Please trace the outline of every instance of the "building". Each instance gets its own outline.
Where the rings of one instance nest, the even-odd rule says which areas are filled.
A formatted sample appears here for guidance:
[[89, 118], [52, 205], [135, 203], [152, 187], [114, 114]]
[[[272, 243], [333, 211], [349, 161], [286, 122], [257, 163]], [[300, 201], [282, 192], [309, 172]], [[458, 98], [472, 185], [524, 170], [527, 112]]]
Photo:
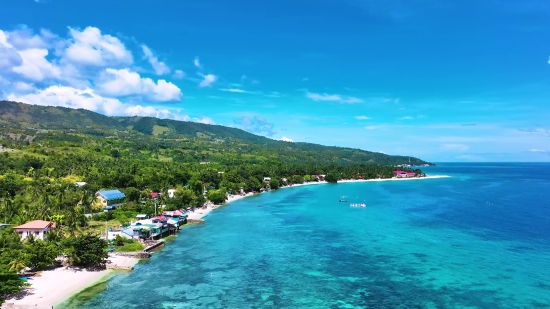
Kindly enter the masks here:
[[416, 175], [416, 173], [412, 172], [407, 172], [400, 170], [395, 170], [397, 171], [393, 171], [394, 175], [398, 178], [404, 178], [415, 177]]
[[269, 177], [265, 177], [264, 176], [263, 181], [269, 183], [271, 180], [271, 178]]
[[116, 190], [106, 190], [100, 191], [96, 193], [96, 198], [103, 206], [106, 211], [114, 209], [123, 202], [124, 198], [125, 198], [125, 194], [120, 191], [115, 189]]
[[75, 182], [75, 186], [80, 187], [81, 187], [87, 184], [86, 182]]
[[175, 195], [177, 191], [177, 189], [173, 188], [175, 189], [171, 189], [167, 190], [168, 196], [170, 198], [175, 198]]
[[22, 240], [26, 239], [29, 235], [33, 235], [35, 239], [44, 240], [47, 232], [55, 227], [55, 223], [49, 221], [35, 220], [13, 228], [17, 232], [18, 232]]

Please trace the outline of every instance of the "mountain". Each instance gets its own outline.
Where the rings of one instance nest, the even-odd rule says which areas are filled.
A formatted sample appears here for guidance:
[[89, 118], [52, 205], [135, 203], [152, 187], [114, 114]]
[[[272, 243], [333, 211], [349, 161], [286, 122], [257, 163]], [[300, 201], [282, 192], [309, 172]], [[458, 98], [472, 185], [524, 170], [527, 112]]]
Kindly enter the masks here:
[[88, 151], [100, 152], [107, 148], [116, 149], [124, 156], [151, 158], [168, 161], [195, 162], [199, 161], [229, 164], [266, 162], [275, 161], [285, 163], [339, 164], [363, 164], [368, 163], [385, 165], [408, 164], [419, 165], [428, 163], [418, 158], [402, 156], [395, 156], [349, 148], [326, 146], [308, 143], [294, 143], [275, 140], [252, 134], [242, 130], [223, 126], [148, 117], [109, 117], [88, 110], [41, 106], [0, 100], [0, 136], [6, 145], [11, 144], [39, 148], [34, 153], [50, 155], [59, 152], [75, 152], [84, 153]]

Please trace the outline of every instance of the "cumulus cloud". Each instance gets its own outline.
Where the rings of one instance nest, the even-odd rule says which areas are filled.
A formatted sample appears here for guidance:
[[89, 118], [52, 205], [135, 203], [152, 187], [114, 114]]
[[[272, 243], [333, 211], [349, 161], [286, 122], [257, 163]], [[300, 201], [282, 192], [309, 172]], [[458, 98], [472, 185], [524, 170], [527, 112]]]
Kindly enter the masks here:
[[159, 61], [157, 57], [153, 55], [153, 53], [146, 45], [142, 45], [142, 49], [145, 56], [145, 57], [151, 65], [157, 75], [162, 75], [170, 73], [170, 68], [163, 62]]
[[368, 120], [372, 118], [362, 115], [360, 116], [355, 116], [355, 119], [360, 120]]
[[215, 83], [218, 77], [212, 74], [202, 75], [204, 74], [198, 74], [201, 75], [203, 78], [203, 80], [199, 83], [199, 87], [211, 87], [213, 83]]
[[120, 70], [108, 68], [103, 76], [104, 81], [98, 85], [99, 91], [103, 94], [116, 97], [136, 95], [142, 95], [152, 100], [160, 102], [172, 101], [176, 101], [181, 99], [182, 94], [180, 89], [172, 83], [162, 80], [158, 80], [156, 84], [151, 78], [142, 78], [137, 72], [132, 72], [128, 69], [120, 69]]
[[[133, 71], [136, 66], [132, 53], [119, 38], [101, 32], [97, 27], [87, 27], [82, 30], [70, 28], [66, 37], [61, 37], [46, 30], [34, 31], [23, 25], [14, 30], [0, 30], [0, 76], [1, 94], [8, 100], [32, 104], [86, 109], [108, 115], [138, 115], [177, 119], [183, 119], [205, 123], [214, 123], [209, 117], [194, 118], [174, 112], [171, 108], [150, 105], [143, 103], [139, 106], [136, 102], [166, 102], [179, 101], [184, 95], [176, 85], [165, 79], [154, 80]], [[157, 75], [170, 73], [168, 65], [160, 61], [147, 45], [138, 45], [144, 55], [143, 59], [149, 62]], [[180, 78], [184, 77], [184, 72], [176, 69], [174, 76]]]
[[295, 141], [285, 136], [284, 136], [279, 140], [287, 142], [293, 142]]
[[94, 27], [88, 27], [81, 31], [69, 27], [70, 37], [68, 46], [64, 52], [64, 57], [70, 61], [77, 64], [98, 66], [117, 65], [127, 65], [132, 64], [133, 60], [132, 54], [119, 39], [110, 35], [103, 35], [99, 29]]
[[274, 125], [268, 122], [264, 119], [258, 116], [250, 117], [244, 116], [234, 121], [235, 126], [249, 132], [260, 135], [265, 135], [270, 137], [278, 133], [274, 129]]
[[329, 94], [325, 93], [323, 94], [306, 92], [306, 97], [315, 101], [332, 101], [342, 103], [349, 103], [351, 104], [356, 103], [360, 103], [364, 102], [362, 99], [354, 97], [345, 97], [335, 94]]
[[410, 120], [414, 118], [411, 116], [405, 116], [398, 119], [403, 120]]

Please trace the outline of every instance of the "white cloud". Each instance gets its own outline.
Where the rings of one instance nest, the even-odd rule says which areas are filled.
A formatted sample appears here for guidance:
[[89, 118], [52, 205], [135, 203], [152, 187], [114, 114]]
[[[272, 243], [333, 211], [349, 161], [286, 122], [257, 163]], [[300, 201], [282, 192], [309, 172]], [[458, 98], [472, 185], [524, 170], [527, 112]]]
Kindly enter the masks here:
[[181, 79], [185, 77], [185, 75], [186, 75], [184, 71], [180, 70], [175, 70], [173, 77], [177, 79]]
[[36, 49], [32, 48], [34, 49], [29, 49], [18, 52], [22, 60], [22, 64], [12, 69], [13, 71], [22, 75], [25, 77], [34, 81], [41, 81], [47, 78], [58, 78], [61, 76], [61, 72], [60, 68], [54, 65], [47, 60], [46, 57], [49, 53], [47, 49]]
[[[117, 37], [102, 33], [98, 28], [88, 27], [81, 31], [70, 28], [67, 38], [62, 38], [43, 28], [39, 33], [23, 26], [13, 31], [0, 30], [0, 71], [3, 92], [5, 97], [15, 98], [28, 103], [83, 108], [109, 114], [107, 103], [117, 108], [122, 108], [117, 97], [131, 96], [133, 101], [146, 101], [163, 102], [180, 100], [183, 95], [178, 87], [164, 78], [156, 81], [141, 76], [130, 68], [133, 64], [133, 55]], [[145, 57], [153, 67], [157, 74], [169, 73], [169, 67], [158, 59], [146, 45], [140, 45]], [[137, 105], [127, 112], [150, 112], [152, 107], [145, 109]], [[177, 70], [175, 75], [180, 78], [184, 75], [183, 71]], [[119, 114], [127, 114], [124, 109]]]
[[362, 115], [363, 116], [356, 116], [354, 117], [358, 120], [368, 120], [372, 118], [366, 116]]
[[197, 68], [202, 69], [202, 66], [200, 62], [198, 57], [197, 56], [194, 60], [194, 64]]
[[203, 80], [199, 83], [199, 87], [211, 87], [214, 82], [216, 82], [217, 78], [215, 75], [211, 74], [204, 75], [202, 74], [198, 74], [201, 75], [203, 78]]
[[221, 91], [237, 93], [249, 93], [246, 91], [241, 89], [235, 88], [230, 88], [226, 89], [218, 89]]
[[162, 75], [170, 73], [170, 68], [163, 62], [159, 61], [157, 57], [153, 55], [152, 51], [145, 45], [142, 45], [142, 49], [144, 54], [146, 58], [152, 66], [154, 70], [156, 75]]
[[307, 97], [315, 101], [333, 101], [343, 103], [360, 103], [364, 102], [362, 99], [354, 97], [343, 97], [339, 95], [335, 94], [325, 94], [327, 93], [322, 94], [306, 92], [306, 97]]
[[365, 126], [364, 128], [367, 130], [374, 130], [379, 129], [382, 127], [380, 126]]
[[469, 148], [469, 146], [464, 144], [443, 144], [442, 146], [441, 144], [441, 149], [451, 151], [467, 151]]
[[284, 136], [279, 140], [287, 142], [293, 142], [295, 141], [285, 136]]
[[138, 73], [129, 71], [129, 69], [119, 69], [121, 70], [107, 68], [105, 71], [107, 73], [103, 75], [104, 82], [100, 83], [98, 86], [99, 91], [104, 94], [117, 97], [135, 95], [142, 95], [151, 100], [162, 102], [180, 100], [182, 96], [181, 90], [174, 84], [161, 79], [156, 82], [149, 78], [142, 78]]
[[71, 38], [68, 47], [64, 52], [64, 57], [66, 60], [77, 64], [95, 66], [120, 65], [128, 65], [133, 63], [133, 57], [131, 53], [119, 39], [110, 35], [102, 35], [100, 29], [93, 27], [88, 27], [81, 31], [69, 27], [69, 30]]
[[531, 149], [528, 151], [535, 153], [544, 153], [548, 152], [548, 151], [540, 149]]
[[216, 124], [213, 119], [209, 117], [204, 116], [200, 118], [195, 118], [191, 119], [191, 121], [200, 123], [213, 125]]
[[405, 116], [398, 119], [403, 120], [410, 120], [414, 118], [411, 116]]

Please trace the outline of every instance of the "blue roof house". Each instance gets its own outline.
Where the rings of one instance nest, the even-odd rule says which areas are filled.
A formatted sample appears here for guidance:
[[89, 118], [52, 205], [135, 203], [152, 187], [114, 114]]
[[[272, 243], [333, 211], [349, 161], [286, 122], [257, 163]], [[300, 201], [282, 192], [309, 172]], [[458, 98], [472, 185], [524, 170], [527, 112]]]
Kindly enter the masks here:
[[96, 197], [101, 204], [103, 205], [105, 210], [111, 210], [116, 208], [116, 206], [120, 205], [123, 201], [125, 197], [125, 194], [120, 191], [115, 189], [116, 190], [105, 190], [99, 191], [96, 193]]

